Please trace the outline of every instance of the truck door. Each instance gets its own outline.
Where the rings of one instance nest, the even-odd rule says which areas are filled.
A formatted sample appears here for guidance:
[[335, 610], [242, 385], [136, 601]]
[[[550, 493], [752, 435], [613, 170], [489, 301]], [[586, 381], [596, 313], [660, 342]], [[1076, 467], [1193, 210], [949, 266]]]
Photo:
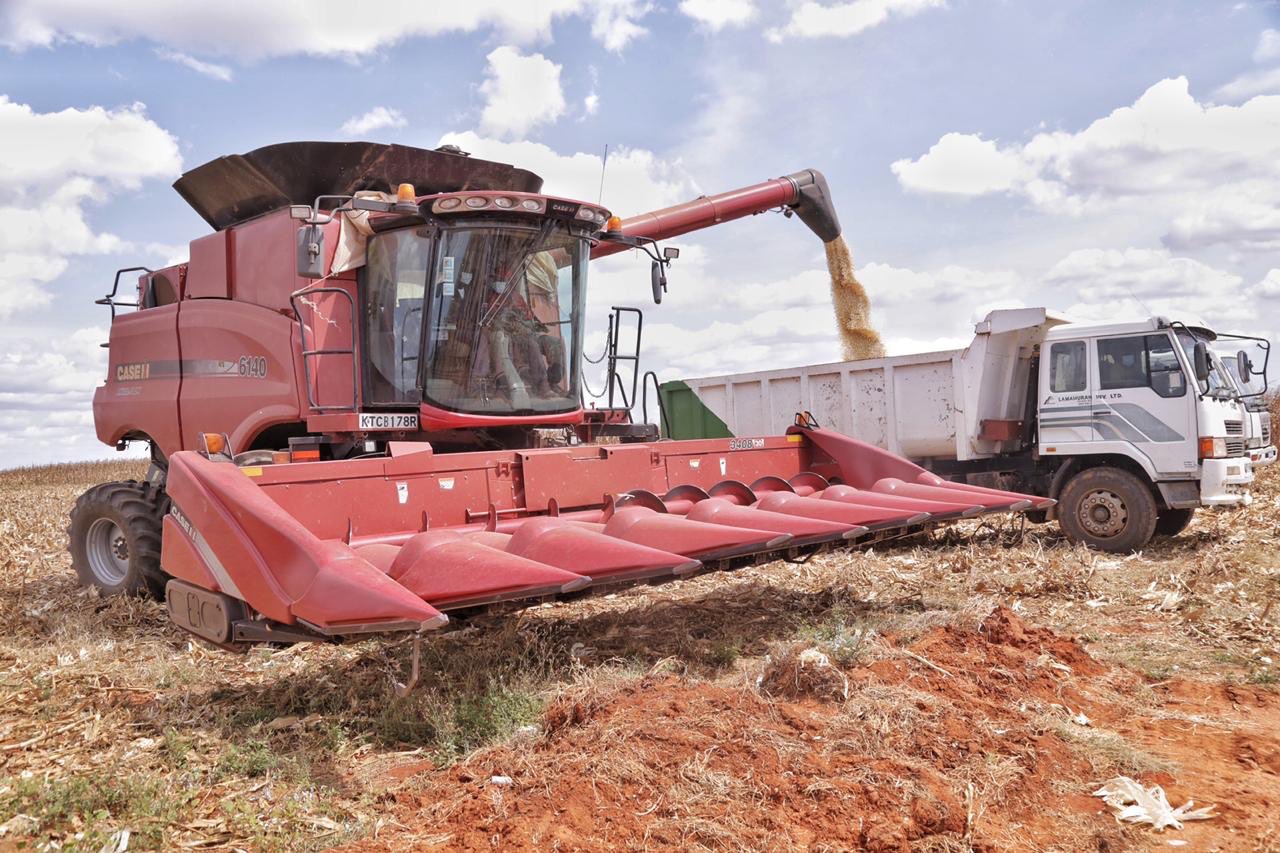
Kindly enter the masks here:
[[[1166, 332], [1096, 339], [1098, 386], [1094, 398], [1094, 424], [1100, 441], [1127, 443], [1148, 457], [1158, 474], [1184, 475], [1195, 470], [1197, 463], [1195, 415], [1188, 393], [1188, 380], [1178, 359], [1173, 342]], [[1106, 452], [1106, 448], [1099, 447], [1096, 452]]]
[[1051, 341], [1042, 352], [1038, 416], [1039, 449], [1042, 454], [1061, 455], [1090, 451], [1077, 445], [1094, 441], [1092, 402], [1092, 383], [1090, 379], [1087, 341], [1083, 340]]

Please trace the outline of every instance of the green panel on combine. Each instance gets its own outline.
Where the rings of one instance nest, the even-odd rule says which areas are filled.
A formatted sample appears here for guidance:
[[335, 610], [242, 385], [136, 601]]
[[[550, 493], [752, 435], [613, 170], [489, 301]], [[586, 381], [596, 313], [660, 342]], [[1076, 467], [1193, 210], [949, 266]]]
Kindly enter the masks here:
[[680, 380], [662, 383], [659, 390], [669, 428], [667, 438], [678, 439], [726, 438], [734, 435], [723, 421], [708, 408], [688, 385]]

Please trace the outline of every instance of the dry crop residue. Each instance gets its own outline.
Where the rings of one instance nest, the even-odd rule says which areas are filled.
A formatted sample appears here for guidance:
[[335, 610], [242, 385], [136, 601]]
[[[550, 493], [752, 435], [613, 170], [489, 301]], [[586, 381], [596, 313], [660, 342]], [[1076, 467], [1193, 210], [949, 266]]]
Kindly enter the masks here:
[[[412, 831], [380, 836], [385, 849], [440, 846], [452, 849], [863, 849], [1049, 849], [1063, 844], [1127, 850], [1146, 836], [1116, 824], [1088, 791], [1092, 782], [1118, 771], [1165, 784], [1172, 798], [1219, 803], [1221, 818], [1176, 835], [1210, 840], [1217, 849], [1252, 849], [1272, 823], [1280, 793], [1276, 777], [1280, 697], [1261, 689], [1237, 687], [1231, 697], [1209, 695], [1178, 680], [1150, 689], [1133, 673], [1099, 663], [1076, 641], [1029, 625], [1001, 606], [976, 627], [942, 626], [899, 648], [890, 637], [879, 658], [843, 668], [851, 686], [848, 700], [761, 696], [747, 676], [737, 682], [700, 683], [659, 671], [609, 684], [584, 684], [565, 693], [544, 715], [542, 734], [481, 753], [447, 771], [431, 773], [395, 793], [396, 821]], [[1241, 728], [1220, 738], [1188, 736], [1207, 711], [1239, 717]], [[1130, 711], [1118, 697], [1148, 691], [1146, 710]]]
[[[1100, 554], [1066, 542], [1057, 527], [986, 518], [899, 542], [820, 554], [802, 564], [779, 561], [573, 600], [479, 614], [423, 644], [423, 682], [405, 699], [391, 695], [390, 678], [406, 673], [410, 648], [373, 641], [226, 654], [194, 643], [170, 623], [158, 602], [101, 598], [77, 587], [64, 549], [67, 512], [80, 492], [98, 482], [143, 475], [143, 461], [1, 472], [0, 486], [0, 848], [115, 849], [127, 831], [130, 849], [247, 849], [522, 847], [776, 850], [908, 845], [916, 849], [1167, 850], [1168, 840], [1189, 840], [1188, 850], [1270, 850], [1278, 848], [1280, 620], [1280, 465], [1259, 469], [1251, 507], [1231, 512], [1199, 512], [1187, 531], [1127, 556]], [[1165, 787], [1174, 803], [1217, 804], [1221, 817], [1162, 834], [1119, 825], [1089, 793], [1118, 773]], [[819, 661], [817, 650], [834, 669], [786, 674], [788, 662]]]
[[872, 326], [870, 316], [871, 309], [869, 297], [861, 283], [857, 280], [850, 251], [847, 244], [841, 236], [824, 245], [831, 282], [832, 299], [841, 339], [844, 360], [852, 360], [883, 357], [885, 353], [879, 334]]

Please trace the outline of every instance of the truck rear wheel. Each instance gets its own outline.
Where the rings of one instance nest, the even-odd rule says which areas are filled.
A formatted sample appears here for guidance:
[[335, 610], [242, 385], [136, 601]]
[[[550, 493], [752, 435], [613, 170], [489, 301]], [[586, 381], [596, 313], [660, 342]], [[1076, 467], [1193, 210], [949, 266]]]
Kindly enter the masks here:
[[1098, 550], [1120, 553], [1133, 551], [1145, 545], [1155, 533], [1158, 510], [1154, 496], [1145, 483], [1133, 474], [1118, 468], [1096, 467], [1083, 470], [1070, 480], [1060, 493], [1059, 523], [1068, 537]]
[[103, 596], [124, 595], [147, 595], [162, 600], [167, 576], [160, 567], [160, 548], [165, 496], [158, 487], [134, 481], [104, 483], [91, 488], [79, 497], [71, 513], [68, 534], [72, 566], [82, 586], [97, 588]]
[[1157, 535], [1172, 537], [1182, 532], [1190, 523], [1194, 517], [1195, 507], [1178, 509], [1164, 509], [1159, 512], [1155, 531]]

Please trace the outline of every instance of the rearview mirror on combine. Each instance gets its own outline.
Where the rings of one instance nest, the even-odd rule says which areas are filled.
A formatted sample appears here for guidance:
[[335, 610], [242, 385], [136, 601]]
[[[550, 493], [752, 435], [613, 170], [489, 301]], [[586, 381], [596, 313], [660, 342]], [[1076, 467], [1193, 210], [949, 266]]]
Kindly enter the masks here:
[[678, 259], [680, 255], [680, 249], [676, 247], [665, 247], [663, 250], [663, 258], [670, 260]]
[[663, 293], [666, 289], [666, 278], [662, 263], [656, 260], [651, 263], [651, 283], [653, 298], [655, 304], [661, 304]]
[[291, 219], [306, 221], [311, 219], [313, 211], [309, 205], [289, 205], [289, 214]]
[[324, 234], [320, 225], [304, 225], [298, 229], [297, 244], [297, 276], [305, 278], [318, 279], [324, 277]]
[[1197, 341], [1194, 346], [1193, 351], [1193, 367], [1196, 378], [1199, 382], [1205, 382], [1209, 378], [1210, 366], [1207, 344], [1203, 341]]

